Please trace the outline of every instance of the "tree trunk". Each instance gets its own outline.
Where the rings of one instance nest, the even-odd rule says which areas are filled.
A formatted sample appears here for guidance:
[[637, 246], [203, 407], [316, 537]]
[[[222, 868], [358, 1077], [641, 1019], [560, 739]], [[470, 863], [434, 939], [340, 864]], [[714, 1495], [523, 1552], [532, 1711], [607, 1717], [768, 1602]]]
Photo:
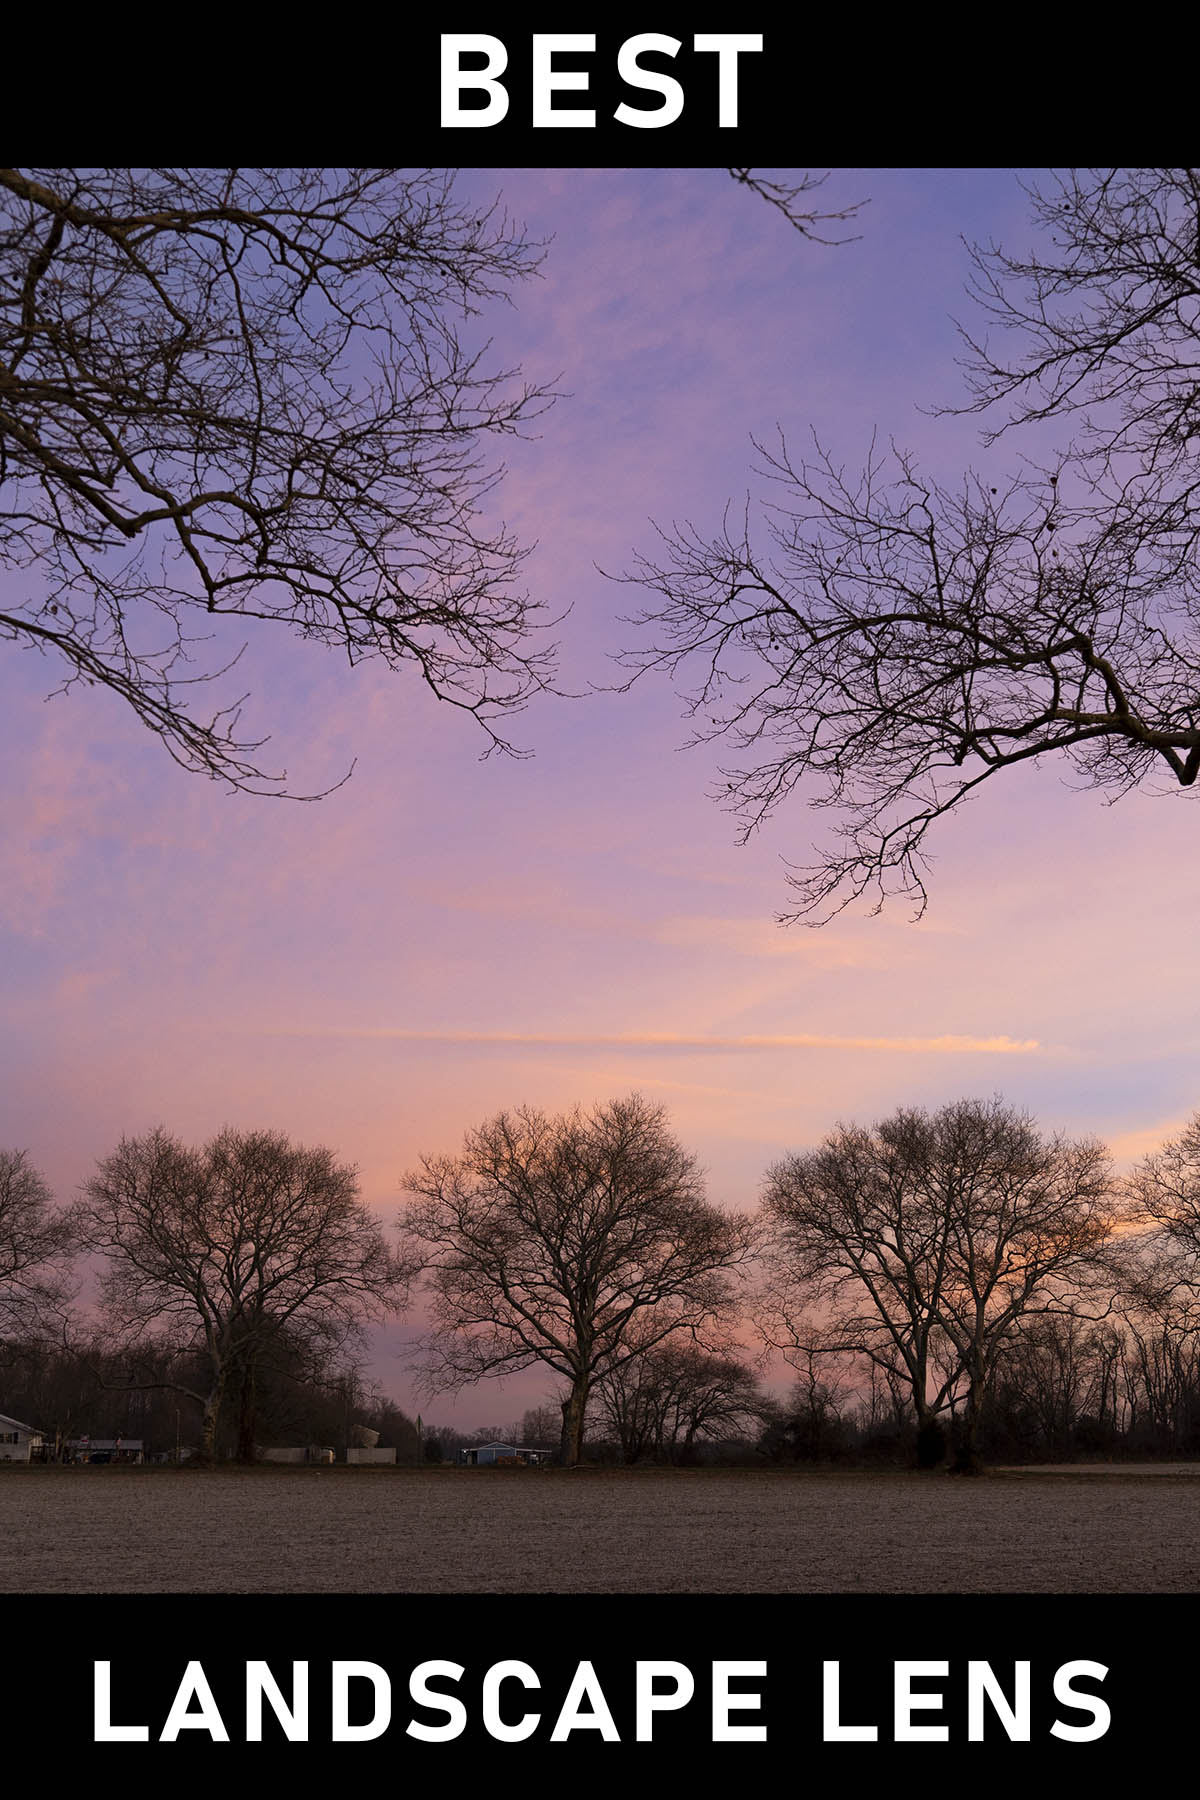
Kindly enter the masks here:
[[928, 1405], [922, 1377], [922, 1385], [913, 1384], [913, 1402], [917, 1428], [916, 1463], [919, 1469], [927, 1470], [939, 1467], [946, 1457], [946, 1432], [937, 1415]]
[[223, 1376], [210, 1391], [204, 1404], [203, 1413], [201, 1451], [201, 1460], [208, 1465], [216, 1461], [216, 1433], [224, 1390], [224, 1380]]
[[946, 1432], [934, 1413], [922, 1408], [917, 1415], [917, 1466], [921, 1469], [931, 1469], [939, 1467], [946, 1457]]
[[581, 1459], [586, 1405], [590, 1386], [589, 1377], [585, 1374], [575, 1377], [569, 1397], [562, 1404], [562, 1428], [560, 1444], [561, 1461], [564, 1467], [576, 1467]]
[[239, 1393], [238, 1437], [236, 1459], [241, 1464], [250, 1464], [256, 1460], [256, 1386], [253, 1362], [243, 1368]]
[[978, 1451], [978, 1440], [981, 1400], [981, 1384], [973, 1378], [968, 1389], [958, 1450], [950, 1472], [965, 1475], [979, 1475], [984, 1471]]

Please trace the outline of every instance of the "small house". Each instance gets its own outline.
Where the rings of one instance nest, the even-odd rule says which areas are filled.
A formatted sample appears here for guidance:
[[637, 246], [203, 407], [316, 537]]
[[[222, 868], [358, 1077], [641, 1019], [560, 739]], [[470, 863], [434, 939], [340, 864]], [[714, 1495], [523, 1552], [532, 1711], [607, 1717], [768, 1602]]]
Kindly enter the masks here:
[[40, 1454], [43, 1448], [43, 1434], [35, 1428], [0, 1413], [0, 1461], [19, 1462], [30, 1462], [34, 1454]]

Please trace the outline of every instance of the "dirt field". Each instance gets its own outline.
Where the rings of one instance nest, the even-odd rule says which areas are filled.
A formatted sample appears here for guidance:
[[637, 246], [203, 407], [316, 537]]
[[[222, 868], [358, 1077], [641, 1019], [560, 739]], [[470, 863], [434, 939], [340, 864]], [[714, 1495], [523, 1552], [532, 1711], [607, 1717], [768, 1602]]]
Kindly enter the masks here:
[[681, 1471], [434, 1471], [309, 1469], [214, 1471], [7, 1468], [0, 1471], [0, 1592], [731, 1592], [1200, 1592], [1200, 1495], [1194, 1470], [1159, 1468], [1152, 1473], [1123, 1469], [998, 1472], [975, 1482], [903, 1474]]

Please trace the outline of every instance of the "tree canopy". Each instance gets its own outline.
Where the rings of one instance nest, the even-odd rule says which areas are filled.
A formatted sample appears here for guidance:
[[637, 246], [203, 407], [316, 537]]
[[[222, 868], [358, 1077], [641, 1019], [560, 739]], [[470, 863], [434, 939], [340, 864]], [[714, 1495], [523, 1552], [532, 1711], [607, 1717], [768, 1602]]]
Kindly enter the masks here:
[[364, 1321], [403, 1304], [409, 1271], [388, 1245], [380, 1222], [358, 1197], [356, 1174], [327, 1148], [295, 1146], [280, 1132], [224, 1130], [202, 1149], [190, 1148], [160, 1129], [139, 1138], [124, 1138], [87, 1184], [77, 1220], [82, 1241], [108, 1258], [101, 1290], [108, 1348], [123, 1355], [135, 1386], [141, 1352], [161, 1353], [165, 1343], [186, 1363], [198, 1359], [206, 1378], [199, 1392], [180, 1374], [174, 1382], [204, 1405], [204, 1454], [211, 1459], [222, 1403], [234, 1383], [252, 1382], [256, 1366], [283, 1337], [294, 1366], [305, 1344], [328, 1355], [354, 1339]]
[[980, 1411], [999, 1359], [1020, 1323], [1036, 1314], [1070, 1310], [1075, 1295], [1095, 1272], [1097, 1254], [1112, 1234], [1116, 1208], [1107, 1152], [1094, 1140], [1043, 1136], [1031, 1119], [998, 1100], [953, 1102], [934, 1113], [906, 1108], [872, 1127], [841, 1126], [812, 1151], [783, 1159], [768, 1174], [764, 1198], [771, 1234], [762, 1318], [769, 1342], [804, 1361], [816, 1354], [870, 1361], [907, 1387], [919, 1430], [928, 1434], [952, 1399], [965, 1399], [964, 1463], [974, 1458]]
[[489, 1374], [510, 1373], [543, 1362], [570, 1383], [562, 1409], [562, 1453], [567, 1464], [579, 1461], [587, 1399], [593, 1387], [621, 1365], [672, 1335], [700, 1334], [728, 1311], [733, 1297], [732, 1275], [750, 1255], [750, 1223], [707, 1202], [697, 1163], [671, 1133], [664, 1110], [637, 1096], [555, 1116], [527, 1107], [498, 1114], [468, 1134], [459, 1155], [428, 1157], [404, 1181], [413, 1196], [402, 1224], [406, 1256], [424, 1262], [432, 1324], [419, 1352], [425, 1376], [434, 1388], [452, 1389]]

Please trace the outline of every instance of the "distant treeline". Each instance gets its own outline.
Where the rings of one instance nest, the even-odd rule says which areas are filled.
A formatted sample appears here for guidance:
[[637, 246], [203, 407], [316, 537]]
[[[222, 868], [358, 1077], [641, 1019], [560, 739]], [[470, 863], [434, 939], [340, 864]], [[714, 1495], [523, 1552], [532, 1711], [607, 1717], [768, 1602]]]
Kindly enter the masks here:
[[[420, 1304], [426, 1327], [408, 1359], [430, 1397], [539, 1367], [555, 1382], [551, 1398], [515, 1423], [472, 1435], [580, 1458], [635, 1462], [887, 1460], [977, 1470], [982, 1460], [1200, 1454], [1200, 1116], [1125, 1176], [1096, 1139], [1050, 1135], [998, 1098], [902, 1110], [870, 1126], [840, 1125], [814, 1148], [784, 1157], [766, 1172], [758, 1213], [729, 1212], [709, 1200], [697, 1161], [675, 1138], [664, 1111], [638, 1095], [554, 1116], [524, 1106], [468, 1132], [460, 1153], [427, 1157], [403, 1179], [410, 1198], [393, 1233], [360, 1198], [355, 1171], [326, 1148], [297, 1146], [280, 1133], [226, 1131], [195, 1149], [160, 1130], [119, 1143], [72, 1206], [60, 1207], [24, 1152], [0, 1152], [0, 1411], [38, 1427], [56, 1448], [79, 1436], [139, 1438], [156, 1452], [255, 1460], [264, 1446], [308, 1444], [336, 1452], [374, 1440], [406, 1465], [452, 1459], [469, 1437], [411, 1416], [364, 1379], [368, 1324]], [[763, 1375], [773, 1355], [798, 1377], [785, 1399], [765, 1390]], [[97, 1294], [81, 1306], [81, 1257], [103, 1259]]]

